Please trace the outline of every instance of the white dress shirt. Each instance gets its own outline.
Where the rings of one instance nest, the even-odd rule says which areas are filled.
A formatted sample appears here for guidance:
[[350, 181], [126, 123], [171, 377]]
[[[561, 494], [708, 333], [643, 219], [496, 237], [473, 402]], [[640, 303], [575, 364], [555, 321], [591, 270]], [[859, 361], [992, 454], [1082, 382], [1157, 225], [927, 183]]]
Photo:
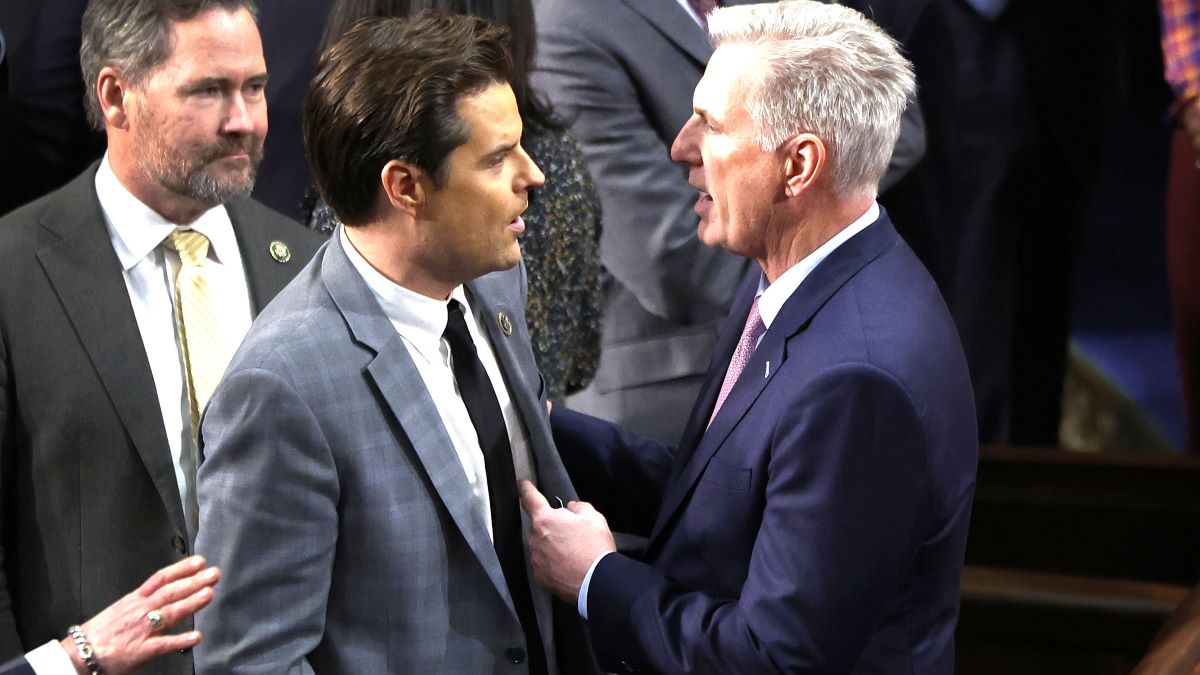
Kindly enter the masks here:
[[[238, 346], [253, 320], [248, 287], [232, 224], [224, 206], [213, 207], [187, 227], [170, 223], [130, 193], [113, 173], [106, 154], [97, 171], [95, 186], [109, 236], [117, 256], [151, 370], [173, 463], [182, 506], [187, 504], [194, 482], [196, 447], [192, 437], [190, 408], [185, 383], [185, 366], [178, 339], [173, 300], [175, 277], [180, 266], [178, 254], [161, 245], [175, 229], [191, 229], [205, 235], [210, 241], [207, 281], [215, 296], [222, 302], [219, 328], [227, 345]], [[58, 641], [51, 641], [25, 655], [36, 675], [69, 675], [76, 671]], [[195, 537], [194, 523], [188, 523], [189, 535]]]
[[[873, 202], [866, 212], [860, 216], [803, 259], [793, 265], [772, 283], [768, 284], [765, 274], [760, 276], [759, 287], [756, 295], [759, 299], [759, 312], [767, 331], [785, 304], [816, 267], [835, 250], [851, 238], [861, 232], [878, 219], [880, 214], [880, 208], [877, 202]], [[583, 619], [587, 621], [587, 594], [592, 576], [601, 559], [610, 553], [603, 553], [595, 559], [585, 575], [577, 600], [577, 611]], [[765, 337], [765, 331], [759, 342]]]
[[106, 155], [97, 172], [95, 185], [110, 237], [119, 262], [155, 384], [160, 409], [174, 466], [182, 504], [187, 504], [189, 491], [194, 490], [195, 446], [192, 436], [190, 411], [186, 387], [185, 364], [179, 342], [173, 302], [175, 278], [180, 266], [178, 254], [162, 245], [175, 229], [190, 229], [205, 235], [210, 241], [207, 281], [211, 292], [220, 301], [219, 328], [226, 345], [238, 346], [249, 329], [252, 315], [248, 286], [232, 224], [224, 206], [213, 207], [188, 226], [179, 226], [169, 222], [130, 193], [114, 175]]
[[[438, 411], [442, 424], [450, 438], [474, 495], [476, 506], [486, 525], [489, 537], [493, 537], [487, 476], [483, 454], [474, 425], [460, 394], [454, 375], [449, 344], [442, 336], [446, 328], [448, 300], [436, 300], [407, 289], [389, 280], [367, 262], [347, 238], [344, 228], [339, 228], [340, 242], [352, 264], [374, 294], [384, 313], [402, 339]], [[472, 312], [463, 287], [459, 285], [449, 296], [463, 305], [464, 317], [481, 362], [493, 386], [508, 432], [517, 480], [534, 480], [529, 450], [528, 434], [513, 401], [491, 344]]]

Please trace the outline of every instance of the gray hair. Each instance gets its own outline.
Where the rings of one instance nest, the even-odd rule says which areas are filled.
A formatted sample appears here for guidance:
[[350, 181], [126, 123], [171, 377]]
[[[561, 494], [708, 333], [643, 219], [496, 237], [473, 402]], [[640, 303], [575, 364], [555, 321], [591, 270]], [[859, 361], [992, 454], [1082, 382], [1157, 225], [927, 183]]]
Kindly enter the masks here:
[[104, 129], [104, 117], [96, 90], [100, 70], [110, 66], [118, 69], [129, 82], [137, 84], [150, 72], [169, 58], [173, 48], [171, 41], [171, 23], [190, 20], [211, 10], [220, 9], [233, 12], [244, 8], [257, 18], [257, 8], [254, 0], [91, 0], [83, 15], [80, 63], [85, 87], [84, 97], [88, 118], [95, 129]]
[[900, 54], [898, 43], [859, 12], [845, 7], [806, 0], [788, 0], [775, 3], [719, 8], [709, 16], [708, 23], [713, 48], [729, 43], [757, 46], [762, 59], [763, 72], [745, 104], [756, 128], [757, 141], [764, 151], [772, 151], [798, 132], [817, 134], [829, 148], [835, 192], [847, 197], [867, 189], [874, 191], [885, 172], [897, 138], [906, 101], [916, 91], [912, 64]]

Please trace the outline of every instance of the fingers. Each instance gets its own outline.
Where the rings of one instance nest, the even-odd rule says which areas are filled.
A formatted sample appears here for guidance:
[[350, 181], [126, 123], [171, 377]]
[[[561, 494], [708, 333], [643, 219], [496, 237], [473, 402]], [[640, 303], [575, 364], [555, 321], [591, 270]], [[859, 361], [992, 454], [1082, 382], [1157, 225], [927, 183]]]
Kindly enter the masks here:
[[165, 585], [180, 578], [194, 574], [204, 567], [204, 559], [200, 556], [192, 556], [166, 567], [162, 568], [149, 577], [137, 591], [144, 597], [148, 597]]
[[566, 508], [573, 513], [582, 515], [596, 513], [596, 509], [588, 502], [580, 501], [571, 501], [567, 503]]
[[526, 513], [532, 518], [545, 511], [552, 509], [546, 499], [530, 481], [526, 480], [520, 480], [518, 486], [521, 504]]
[[150, 597], [152, 604], [162, 606], [192, 595], [204, 588], [210, 587], [217, 583], [220, 577], [219, 569], [212, 567], [197, 572], [191, 575], [171, 582], [162, 587]]
[[188, 649], [193, 647], [201, 641], [201, 633], [194, 630], [178, 634], [167, 634], [157, 635], [149, 638], [142, 643], [138, 655], [140, 663], [144, 663], [171, 652]]
[[178, 601], [162, 606], [159, 611], [163, 614], [164, 622], [168, 628], [173, 627], [210, 603], [215, 593], [211, 587], [205, 586], [194, 593]]

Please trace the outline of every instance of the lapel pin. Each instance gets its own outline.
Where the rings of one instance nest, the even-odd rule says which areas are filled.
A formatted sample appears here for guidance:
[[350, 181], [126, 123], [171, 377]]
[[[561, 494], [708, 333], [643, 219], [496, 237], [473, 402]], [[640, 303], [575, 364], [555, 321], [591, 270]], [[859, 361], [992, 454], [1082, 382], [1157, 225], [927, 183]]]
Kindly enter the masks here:
[[765, 365], [764, 374], [764, 379], [765, 379], [769, 378], [770, 374], [770, 362], [766, 361]]
[[511, 336], [513, 329], [512, 323], [507, 313], [501, 310], [497, 315], [497, 321], [501, 330], [506, 337]]
[[273, 240], [269, 246], [269, 251], [273, 259], [279, 263], [287, 263], [291, 258], [291, 252], [289, 246], [281, 240]]

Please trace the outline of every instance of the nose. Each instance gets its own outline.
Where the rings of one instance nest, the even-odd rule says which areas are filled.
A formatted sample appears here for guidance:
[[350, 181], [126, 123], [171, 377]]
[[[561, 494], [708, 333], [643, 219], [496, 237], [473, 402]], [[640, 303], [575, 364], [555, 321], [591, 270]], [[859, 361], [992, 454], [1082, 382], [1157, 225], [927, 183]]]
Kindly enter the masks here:
[[231, 99], [229, 110], [224, 126], [224, 132], [228, 134], [249, 134], [255, 131], [254, 107], [262, 104], [254, 101], [249, 101], [238, 92]]
[[525, 183], [522, 189], [534, 189], [543, 185], [545, 181], [545, 176], [538, 166], [526, 152], [522, 146], [519, 151], [526, 163], [526, 169], [523, 173], [525, 178]]
[[698, 134], [700, 126], [700, 118], [694, 114], [685, 123], [677, 135], [671, 147], [670, 154], [673, 161], [695, 165], [700, 165], [699, 153]]

